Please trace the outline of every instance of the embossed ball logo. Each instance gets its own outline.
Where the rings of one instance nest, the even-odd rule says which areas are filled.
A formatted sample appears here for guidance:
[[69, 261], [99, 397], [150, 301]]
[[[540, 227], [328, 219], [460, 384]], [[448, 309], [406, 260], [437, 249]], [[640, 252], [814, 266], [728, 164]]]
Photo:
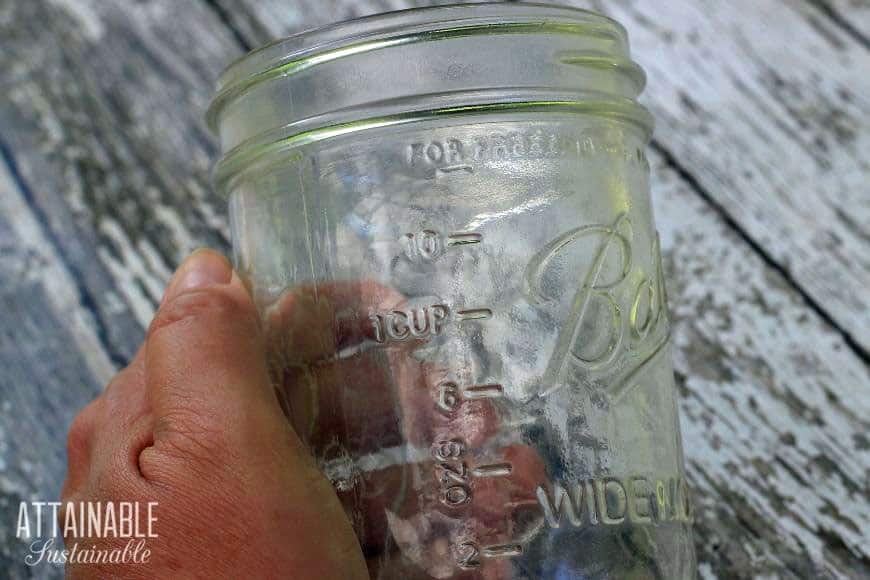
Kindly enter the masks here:
[[620, 213], [611, 224], [590, 224], [567, 231], [552, 241], [532, 257], [524, 273], [523, 291], [532, 304], [543, 305], [559, 300], [558, 284], [547, 284], [549, 272], [563, 256], [582, 245], [585, 265], [573, 273], [580, 281], [573, 296], [543, 378], [541, 396], [546, 396], [573, 382], [567, 376], [573, 371], [603, 374], [612, 372], [614, 376], [601, 382], [614, 399], [620, 398], [634, 386], [633, 379], [639, 370], [652, 360], [668, 340], [668, 321], [658, 239], [651, 246], [646, 272], [641, 261], [633, 260], [633, 228], [627, 213]]

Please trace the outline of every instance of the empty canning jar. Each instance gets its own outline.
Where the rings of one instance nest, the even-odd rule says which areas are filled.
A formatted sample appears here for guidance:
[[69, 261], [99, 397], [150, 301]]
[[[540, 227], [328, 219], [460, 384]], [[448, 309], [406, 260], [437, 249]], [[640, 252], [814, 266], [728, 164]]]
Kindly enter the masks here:
[[209, 116], [226, 153], [215, 172], [216, 186], [229, 197], [235, 263], [252, 290], [268, 335], [270, 363], [286, 414], [333, 484], [347, 511], [375, 578], [550, 578], [686, 579], [695, 577], [690, 519], [669, 345], [669, 325], [657, 238], [651, 211], [645, 150], [653, 123], [636, 101], [645, 75], [629, 57], [626, 33], [616, 22], [590, 12], [542, 5], [482, 4], [399, 12], [331, 26], [278, 41], [243, 58], [224, 73]]

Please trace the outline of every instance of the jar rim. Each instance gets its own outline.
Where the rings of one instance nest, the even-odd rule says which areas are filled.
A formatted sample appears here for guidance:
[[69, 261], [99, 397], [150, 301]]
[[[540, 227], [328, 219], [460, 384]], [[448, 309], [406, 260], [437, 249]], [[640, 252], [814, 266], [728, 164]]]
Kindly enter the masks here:
[[550, 29], [564, 32], [566, 28], [574, 28], [578, 33], [609, 36], [627, 48], [628, 38], [625, 28], [615, 20], [591, 11], [562, 5], [530, 3], [483, 2], [405, 9], [354, 19], [304, 31], [278, 40], [247, 53], [229, 65], [218, 77], [217, 92], [206, 114], [207, 122], [212, 131], [217, 132], [221, 112], [230, 103], [258, 84], [280, 77], [290, 76], [296, 72], [326, 61], [419, 39], [433, 40], [450, 36], [465, 36]]
[[246, 142], [229, 151], [214, 168], [212, 178], [216, 188], [220, 193], [230, 189], [229, 184], [239, 176], [264, 163], [280, 163], [280, 154], [291, 152], [299, 146], [335, 137], [381, 128], [397, 127], [403, 125], [446, 117], [456, 119], [479, 117], [494, 113], [505, 115], [533, 112], [551, 114], [593, 113], [597, 116], [621, 120], [634, 126], [648, 139], [653, 121], [652, 117], [646, 109], [635, 104], [629, 99], [621, 99], [590, 93], [574, 101], [570, 96], [553, 95], [552, 100], [529, 101], [525, 100], [506, 100], [495, 103], [408, 111], [404, 113], [376, 116], [338, 124], [323, 124], [306, 120], [299, 126], [285, 126]]

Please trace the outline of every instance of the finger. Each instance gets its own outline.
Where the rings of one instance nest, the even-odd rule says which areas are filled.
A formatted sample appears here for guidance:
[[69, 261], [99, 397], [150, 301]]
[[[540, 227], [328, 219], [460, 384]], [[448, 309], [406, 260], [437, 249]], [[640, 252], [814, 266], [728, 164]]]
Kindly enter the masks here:
[[103, 411], [101, 419], [96, 427], [93, 446], [93, 459], [91, 463], [91, 479], [94, 484], [102, 478], [110, 479], [116, 482], [124, 481], [131, 485], [137, 485], [143, 482], [138, 460], [141, 450], [153, 442], [153, 421], [145, 391], [145, 349], [143, 344], [139, 349], [130, 364], [115, 376], [106, 388], [101, 396]]
[[380, 448], [402, 445], [401, 422], [397, 412], [397, 398], [395, 379], [389, 371], [389, 365], [383, 362], [384, 353], [366, 352], [348, 358], [306, 367], [293, 367], [285, 369], [279, 388], [286, 401], [288, 416], [295, 431], [321, 462], [339, 454], [349, 454], [353, 456]]
[[145, 371], [146, 397], [154, 417], [155, 443], [162, 436], [179, 436], [197, 445], [220, 442], [227, 437], [243, 436], [252, 422], [284, 422], [267, 373], [263, 338], [258, 313], [247, 290], [224, 257], [215, 252], [203, 250], [195, 253], [180, 267], [171, 281], [164, 300], [148, 331], [145, 350]]
[[131, 363], [118, 373], [107, 386], [101, 396], [105, 401], [107, 416], [112, 419], [112, 423], [121, 433], [148, 411], [148, 407], [145, 392], [145, 348], [143, 344], [137, 351]]
[[282, 404], [301, 438], [322, 458], [327, 448], [335, 452], [368, 452], [382, 446], [399, 445], [405, 440], [415, 445], [426, 445], [438, 433], [450, 430], [470, 438], [469, 444], [476, 444], [492, 432], [496, 421], [495, 407], [490, 401], [468, 402], [452, 413], [439, 412], [438, 405], [446, 373], [435, 365], [420, 360], [414, 353], [426, 340], [411, 340], [361, 349], [352, 348], [376, 338], [370, 315], [399, 309], [407, 302], [402, 294], [371, 280], [322, 282], [314, 286], [300, 286], [287, 291], [266, 313], [266, 332], [271, 366]]
[[297, 286], [287, 291], [265, 313], [265, 331], [270, 354], [274, 358], [273, 363], [280, 367], [310, 364], [333, 357], [346, 348], [374, 338], [374, 329], [369, 318], [371, 313], [399, 308], [405, 301], [404, 296], [394, 290], [370, 280], [327, 281], [314, 285]]
[[[546, 483], [546, 467], [541, 457], [532, 447], [521, 444], [513, 444], [498, 450], [488, 458], [477, 460], [474, 472], [478, 474], [472, 481], [475, 513], [480, 525], [479, 542], [489, 544], [506, 544], [526, 535], [530, 528], [543, 522], [543, 514], [536, 496], [536, 489]], [[502, 469], [489, 471], [490, 476], [484, 476], [484, 466], [496, 466]]]
[[83, 408], [74, 419], [68, 432], [66, 451], [67, 451], [67, 471], [65, 480], [62, 487], [61, 495], [62, 501], [67, 501], [76, 496], [86, 481], [91, 468], [91, 461], [94, 435], [99, 418], [102, 414], [104, 400], [98, 397]]
[[[413, 349], [418, 343], [407, 341], [391, 348], [360, 348], [368, 341], [375, 340], [375, 330], [369, 317], [371, 313], [399, 308], [406, 300], [400, 293], [370, 280], [326, 282], [295, 287], [287, 291], [265, 313], [265, 328], [270, 367], [282, 405], [298, 434], [322, 459], [331, 452], [358, 451], [383, 445], [400, 444], [399, 387], [405, 364], [398, 354]], [[404, 381], [406, 386], [417, 382]]]
[[494, 400], [485, 398], [464, 400], [458, 405], [450, 407], [442, 405], [444, 397], [444, 389], [455, 386], [448, 371], [442, 367], [431, 363], [418, 361], [412, 357], [406, 355], [403, 362], [403, 377], [399, 391], [404, 433], [407, 440], [417, 447], [428, 448], [440, 440], [460, 440], [468, 448], [478, 448], [498, 432], [501, 422], [500, 412]]
[[83, 409], [74, 420], [68, 432], [67, 447], [68, 470], [61, 497], [69, 497], [75, 494], [88, 479], [88, 475], [116, 449], [130, 443], [130, 427], [144, 412], [143, 396], [144, 386], [144, 350], [140, 348], [129, 365], [119, 372], [100, 395]]
[[266, 401], [268, 380], [263, 353], [263, 343], [257, 311], [246, 289], [223, 256], [212, 251], [202, 250], [193, 254], [179, 269], [171, 281], [162, 304], [149, 328], [146, 340], [145, 374], [147, 394], [156, 416], [163, 417], [179, 410], [212, 411], [226, 411], [228, 404], [235, 402], [247, 406], [250, 401]]
[[[365, 555], [373, 557], [397, 547], [412, 554], [421, 546], [433, 546], [447, 540], [454, 547], [470, 542], [483, 546], [507, 545], [520, 542], [534, 532], [543, 521], [543, 514], [535, 496], [535, 490], [546, 481], [544, 462], [532, 448], [524, 445], [511, 445], [495, 451], [488, 457], [463, 457], [455, 461], [445, 462], [418, 458], [418, 463], [397, 464], [356, 474], [352, 485], [339, 486], [338, 496], [351, 519]], [[373, 463], [389, 461], [384, 455], [369, 459]], [[498, 464], [501, 468], [497, 474], [490, 468]]]
[[[494, 400], [470, 399], [439, 405], [450, 374], [415, 351], [424, 343], [407, 342], [353, 351], [352, 347], [375, 337], [366, 315], [402, 308], [404, 297], [372, 282], [319, 284], [317, 299], [310, 287], [287, 292], [268, 312], [266, 320], [274, 364], [284, 365], [279, 376], [279, 389], [285, 396], [291, 422], [304, 441], [308, 444], [335, 485], [370, 562], [384, 562], [384, 554], [401, 544], [402, 550], [413, 551], [419, 531], [433, 529], [426, 517], [456, 518], [456, 509], [472, 509], [468, 516], [480, 538], [492, 544], [512, 535], [512, 515], [534, 500], [534, 486], [513, 484], [511, 478], [470, 483], [474, 505], [446, 506], [441, 499], [443, 471], [428, 455], [430, 447], [439, 439], [460, 439], [469, 449], [482, 448], [499, 429], [500, 416]], [[444, 565], [444, 558], [419, 557], [414, 560], [430, 572]], [[517, 479], [530, 469], [522, 457], [510, 468]], [[417, 458], [401, 455], [406, 442], [425, 456]], [[366, 464], [399, 461], [396, 465], [373, 469]], [[427, 545], [442, 545], [444, 538], [426, 538]], [[504, 563], [490, 562], [488, 573], [502, 568]], [[498, 460], [512, 462], [510, 449]]]
[[[265, 534], [284, 527], [280, 520], [291, 517], [310, 549], [294, 557], [294, 574], [334, 578], [334, 572], [322, 572], [338, 562], [352, 570], [352, 558], [361, 557], [334, 494], [282, 413], [267, 370], [265, 344], [258, 312], [246, 288], [225, 259], [215, 252], [201, 251], [189, 257], [172, 279], [165, 299], [149, 329], [146, 341], [145, 377], [147, 398], [154, 416], [154, 444], [142, 450], [138, 460], [145, 479], [173, 492], [179, 511], [208, 509], [229, 514], [227, 521], [254, 523], [241, 531]], [[250, 507], [253, 515], [243, 513]]]
[[356, 457], [385, 448], [410, 444], [427, 450], [436, 440], [460, 438], [472, 447], [481, 445], [498, 430], [500, 419], [495, 403], [488, 399], [467, 400], [448, 412], [437, 405], [448, 374], [437, 365], [418, 360], [409, 352], [389, 352], [382, 350], [369, 350], [350, 357], [310, 366], [285, 369], [279, 388], [285, 398], [289, 418], [299, 436], [321, 462], [340, 456]]
[[428, 559], [430, 566], [420, 562], [419, 558], [413, 559], [396, 548], [388, 553], [368, 558], [367, 563], [370, 578], [400, 578], [404, 580], [429, 580], [442, 577], [454, 580], [503, 580], [507, 578], [512, 578], [510, 562], [488, 562], [483, 568], [479, 565], [472, 569], [461, 569], [452, 563], [456, 557], [446, 542], [441, 542]]

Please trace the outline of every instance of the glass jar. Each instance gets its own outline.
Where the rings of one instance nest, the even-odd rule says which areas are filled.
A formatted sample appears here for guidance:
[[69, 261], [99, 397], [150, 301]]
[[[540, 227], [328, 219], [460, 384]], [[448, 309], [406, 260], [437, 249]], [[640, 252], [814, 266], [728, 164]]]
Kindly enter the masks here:
[[225, 71], [209, 115], [226, 154], [215, 170], [216, 187], [229, 197], [235, 261], [263, 314], [275, 383], [289, 419], [336, 488], [358, 535], [373, 578], [659, 578], [669, 580], [695, 578], [690, 516], [669, 347], [669, 326], [657, 239], [651, 211], [646, 150], [652, 119], [634, 100], [643, 88], [644, 72], [631, 60], [623, 27], [601, 15], [569, 8], [511, 3], [454, 6], [399, 12], [348, 22], [287, 38], [253, 52]]

